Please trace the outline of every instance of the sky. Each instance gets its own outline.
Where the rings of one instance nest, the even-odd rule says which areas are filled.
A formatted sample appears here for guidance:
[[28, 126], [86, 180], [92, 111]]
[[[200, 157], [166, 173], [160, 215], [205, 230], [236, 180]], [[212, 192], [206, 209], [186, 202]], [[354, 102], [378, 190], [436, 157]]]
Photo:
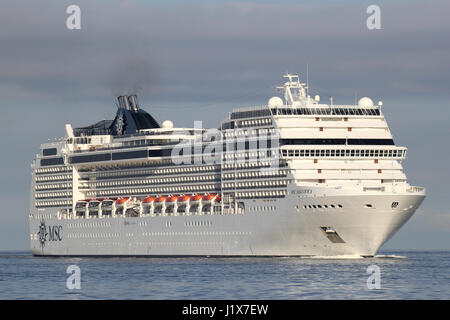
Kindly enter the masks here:
[[[335, 104], [353, 104], [355, 99], [366, 96], [383, 101], [383, 110], [397, 145], [409, 147], [404, 166], [410, 184], [427, 187], [427, 198], [412, 219], [390, 240], [383, 246], [382, 250], [437, 250], [450, 249], [449, 163], [450, 77], [450, 1], [419, 1], [246, 1], [119, 1], [3, 0], [0, 4], [0, 139], [1, 160], [0, 173], [0, 198], [2, 205], [0, 216], [0, 250], [29, 250], [28, 216], [30, 195], [31, 161], [43, 141], [64, 136], [64, 123], [70, 123], [75, 127], [88, 125], [103, 119], [112, 119], [115, 114], [115, 97], [121, 94], [137, 93], [142, 107], [160, 121], [171, 119], [177, 127], [192, 127], [195, 120], [202, 120], [206, 128], [215, 127], [233, 108], [266, 104], [281, 83], [283, 72], [298, 73], [305, 82], [307, 68], [310, 93], [319, 95], [324, 103], [332, 95]], [[67, 7], [74, 4], [81, 8], [81, 30], [70, 30], [66, 27]], [[380, 6], [381, 29], [371, 30], [367, 28], [367, 7], [373, 4]]]

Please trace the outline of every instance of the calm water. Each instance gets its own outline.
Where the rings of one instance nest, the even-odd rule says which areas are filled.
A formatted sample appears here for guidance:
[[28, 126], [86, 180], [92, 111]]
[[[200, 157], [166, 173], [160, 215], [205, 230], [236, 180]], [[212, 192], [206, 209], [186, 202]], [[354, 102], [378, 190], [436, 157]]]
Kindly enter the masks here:
[[[23, 252], [0, 252], [0, 299], [450, 299], [450, 252], [384, 252], [372, 259], [243, 258], [43, 258], [35, 257]], [[78, 265], [81, 270], [81, 290], [69, 290], [66, 286], [67, 275], [66, 270], [69, 265]], [[367, 267], [372, 264], [378, 265], [381, 272], [381, 289], [367, 290]]]

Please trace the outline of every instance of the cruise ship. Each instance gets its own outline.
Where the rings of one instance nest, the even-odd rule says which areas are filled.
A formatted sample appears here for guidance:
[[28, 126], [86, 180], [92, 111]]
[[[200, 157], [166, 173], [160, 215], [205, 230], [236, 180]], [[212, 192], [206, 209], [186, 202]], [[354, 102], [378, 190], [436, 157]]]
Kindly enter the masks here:
[[118, 96], [116, 117], [112, 120], [104, 120], [85, 127], [73, 128], [71, 124], [65, 124], [65, 138], [41, 144], [40, 151], [31, 162], [32, 172], [29, 217], [31, 254], [42, 256], [338, 256], [345, 255], [370, 257], [407, 222], [425, 198], [425, 188], [408, 184], [402, 165], [408, 148], [395, 144], [382, 110], [382, 101], [375, 103], [368, 97], [361, 98], [356, 105], [335, 105], [330, 97], [329, 103], [321, 103], [318, 95], [311, 97], [306, 84], [301, 82], [298, 75], [286, 74], [276, 96], [269, 99], [267, 105], [235, 109], [215, 128], [205, 129], [199, 120], [190, 128], [178, 128], [168, 119], [160, 124], [148, 113], [141, 109], [136, 95]]

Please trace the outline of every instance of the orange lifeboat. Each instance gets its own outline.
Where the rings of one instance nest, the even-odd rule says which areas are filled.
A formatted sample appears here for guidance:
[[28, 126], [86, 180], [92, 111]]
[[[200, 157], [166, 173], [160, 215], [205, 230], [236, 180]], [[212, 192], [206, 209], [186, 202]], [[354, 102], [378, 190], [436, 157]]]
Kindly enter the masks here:
[[149, 196], [145, 198], [141, 201], [144, 203], [153, 203], [151, 202], [155, 201], [156, 198], [152, 197], [153, 196]]
[[183, 203], [188, 201], [191, 197], [187, 195], [183, 195], [178, 197], [178, 202], [183, 202]]
[[202, 201], [203, 196], [201, 195], [195, 195], [190, 197], [190, 202], [194, 204], [200, 203], [201, 199]]
[[130, 198], [119, 198], [116, 200], [116, 204], [123, 204]]
[[171, 197], [167, 198], [166, 202], [173, 203], [177, 202], [178, 198], [178, 196], [169, 196]]
[[208, 204], [209, 204], [213, 203], [217, 196], [218, 195], [213, 194], [209, 194], [204, 196], [203, 195], [202, 202]]
[[210, 194], [206, 195], [202, 198], [205, 200], [210, 200], [214, 199], [217, 195], [213, 194]]
[[167, 197], [163, 196], [159, 196], [161, 197], [157, 197], [154, 201], [156, 203], [161, 203], [166, 201]]

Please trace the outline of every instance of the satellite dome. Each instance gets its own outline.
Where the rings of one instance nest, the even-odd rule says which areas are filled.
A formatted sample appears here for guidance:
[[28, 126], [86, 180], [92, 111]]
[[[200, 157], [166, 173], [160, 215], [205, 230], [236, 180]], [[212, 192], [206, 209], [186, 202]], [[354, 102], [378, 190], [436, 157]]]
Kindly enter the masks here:
[[162, 127], [162, 128], [166, 129], [170, 129], [173, 128], [173, 122], [169, 120], [165, 120], [164, 122], [163, 120]]
[[268, 104], [269, 108], [273, 108], [282, 107], [283, 105], [283, 100], [280, 98], [276, 96], [273, 97], [268, 100]]
[[370, 98], [366, 97], [362, 97], [358, 102], [358, 106], [362, 108], [370, 108], [374, 106], [373, 102]]

